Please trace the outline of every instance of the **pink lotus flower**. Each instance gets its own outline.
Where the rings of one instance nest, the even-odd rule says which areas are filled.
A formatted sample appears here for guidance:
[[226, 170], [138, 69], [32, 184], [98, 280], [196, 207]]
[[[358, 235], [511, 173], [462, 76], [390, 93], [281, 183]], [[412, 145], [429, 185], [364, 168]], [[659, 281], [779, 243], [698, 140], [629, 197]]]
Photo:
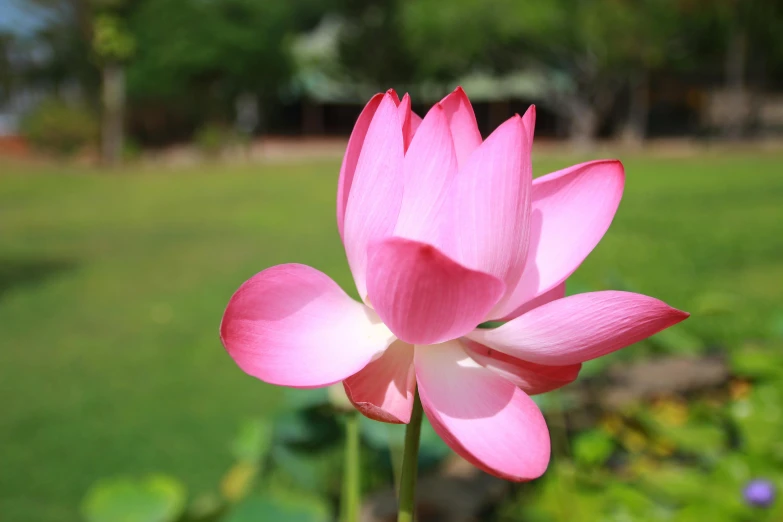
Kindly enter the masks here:
[[[224, 347], [245, 372], [269, 383], [303, 388], [326, 386], [343, 380], [350, 401], [369, 418], [396, 423], [409, 423], [417, 384], [425, 413], [436, 431], [454, 451], [483, 470], [506, 479], [521, 481], [539, 477], [549, 464], [550, 440], [544, 417], [530, 396], [562, 387], [576, 379], [582, 363], [630, 345], [685, 319], [689, 315], [651, 297], [627, 292], [605, 291], [564, 297], [564, 283], [604, 235], [617, 209], [624, 185], [624, 171], [619, 161], [607, 160], [584, 163], [532, 180], [531, 155], [535, 109], [509, 119], [482, 142], [470, 102], [459, 87], [429, 111], [423, 120], [410, 110], [409, 96], [399, 100], [393, 90], [373, 97], [360, 115], [349, 142], [340, 173], [337, 202], [338, 226], [362, 304], [353, 300], [325, 274], [303, 264], [285, 264], [266, 269], [245, 282], [231, 298], [220, 329]], [[477, 329], [478, 324], [490, 320], [508, 321], [495, 329]]]

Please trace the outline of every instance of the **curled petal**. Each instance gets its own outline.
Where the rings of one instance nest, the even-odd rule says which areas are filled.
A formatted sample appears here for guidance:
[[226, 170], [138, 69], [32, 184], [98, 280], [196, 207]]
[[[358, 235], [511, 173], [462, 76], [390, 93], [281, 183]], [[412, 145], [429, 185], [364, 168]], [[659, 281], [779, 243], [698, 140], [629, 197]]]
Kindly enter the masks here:
[[472, 106], [465, 92], [460, 86], [454, 91], [445, 97], [439, 104], [443, 109], [449, 125], [451, 135], [453, 139], [457, 162], [460, 167], [465, 164], [474, 150], [478, 148], [482, 141]]
[[607, 354], [642, 340], [687, 318], [689, 314], [673, 308], [658, 299], [634, 293], [615, 291], [603, 291], [575, 295], [556, 300], [534, 309], [495, 329], [476, 330], [467, 335], [470, 339], [516, 358], [544, 365], [568, 365], [581, 363]]
[[401, 171], [404, 154], [403, 138], [396, 105], [394, 99], [390, 94], [386, 94], [381, 101], [366, 134], [357, 165], [347, 204], [343, 234], [347, 257], [360, 297], [366, 299], [366, 271], [368, 246], [371, 242], [391, 235], [398, 217], [403, 191]]
[[368, 364], [366, 367], [343, 382], [348, 398], [359, 411], [369, 418], [383, 422], [407, 424], [410, 420], [415, 389], [415, 379], [413, 367], [413, 346], [398, 340], [390, 345], [381, 357]]
[[268, 383], [296, 387], [320, 387], [339, 382], [362, 369], [395, 339], [372, 310], [348, 297], [337, 284], [324, 274], [306, 265], [287, 264], [272, 267], [257, 274], [243, 284], [231, 298], [224, 314], [220, 329], [222, 343], [235, 362], [247, 373]]
[[508, 480], [527, 481], [541, 476], [548, 466], [550, 455], [550, 438], [543, 415], [530, 397], [512, 383], [478, 364], [464, 351], [460, 341], [452, 341], [438, 345], [416, 346], [415, 369], [423, 408], [434, 429], [455, 452], [484, 471]]
[[529, 395], [534, 395], [548, 392], [562, 387], [572, 382], [576, 379], [581, 368], [581, 364], [577, 364], [562, 366], [549, 366], [537, 364], [515, 358], [472, 341], [464, 340], [465, 351], [478, 363], [487, 369], [491, 370], [520, 388]]
[[624, 170], [622, 164], [615, 160], [601, 160], [581, 164], [537, 178], [533, 182], [530, 245], [524, 272], [511, 293], [510, 304], [518, 305], [552, 289], [571, 275], [598, 243], [608, 228], [619, 206], [624, 186]]
[[433, 246], [402, 238], [394, 237], [371, 244], [367, 283], [369, 300], [383, 321], [398, 338], [412, 344], [429, 344], [459, 337], [476, 327], [502, 294], [504, 290], [503, 283], [491, 275], [465, 268], [449, 258]]

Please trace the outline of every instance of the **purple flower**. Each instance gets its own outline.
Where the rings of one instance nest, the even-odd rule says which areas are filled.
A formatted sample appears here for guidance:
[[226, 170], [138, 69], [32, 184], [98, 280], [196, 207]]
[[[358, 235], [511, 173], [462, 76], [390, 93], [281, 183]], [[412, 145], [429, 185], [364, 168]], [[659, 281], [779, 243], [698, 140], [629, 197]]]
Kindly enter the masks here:
[[768, 507], [774, 502], [775, 496], [775, 489], [773, 483], [768, 480], [762, 479], [755, 479], [747, 483], [743, 491], [743, 495], [746, 502], [750, 505], [756, 507]]

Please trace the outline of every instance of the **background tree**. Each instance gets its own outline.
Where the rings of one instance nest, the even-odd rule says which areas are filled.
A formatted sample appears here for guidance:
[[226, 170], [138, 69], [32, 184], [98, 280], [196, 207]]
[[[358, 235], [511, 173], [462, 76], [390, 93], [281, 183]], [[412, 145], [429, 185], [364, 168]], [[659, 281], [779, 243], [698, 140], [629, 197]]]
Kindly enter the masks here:
[[686, 66], [692, 69], [716, 73], [715, 77], [723, 77], [723, 114], [720, 132], [725, 137], [733, 140], [742, 136], [756, 117], [753, 113], [757, 108], [753, 91], [763, 91], [771, 82], [780, 81], [783, 68], [783, 33], [780, 29], [780, 21], [783, 17], [783, 4], [776, 0], [758, 0], [751, 2], [732, 0], [682, 0], [680, 3], [690, 59]]
[[32, 0], [34, 4], [44, 9], [48, 14], [46, 22], [38, 32], [33, 45], [47, 56], [47, 60], [40, 60], [31, 70], [31, 81], [58, 91], [61, 85], [75, 82], [80, 88], [84, 98], [90, 101], [98, 100], [101, 114], [101, 157], [106, 164], [114, 165], [121, 159], [124, 137], [125, 88], [124, 65], [134, 52], [134, 39], [127, 27], [127, 18], [137, 3], [132, 0]]
[[135, 47], [135, 40], [127, 26], [127, 20], [130, 3], [123, 0], [92, 0], [92, 49], [96, 60], [101, 70], [101, 107], [102, 111], [101, 136], [102, 160], [109, 165], [116, 165], [121, 161], [124, 145], [125, 106], [126, 93], [125, 78], [125, 64], [132, 57]]
[[39, 90], [59, 92], [66, 87], [77, 87], [85, 99], [92, 102], [99, 100], [100, 82], [100, 72], [96, 65], [92, 52], [92, 13], [86, 0], [31, 0], [38, 11], [38, 16], [43, 19], [42, 25], [29, 37], [24, 39], [27, 54], [35, 54], [37, 59], [27, 61], [25, 69], [21, 73], [22, 81]]
[[137, 42], [137, 53], [128, 70], [131, 102], [142, 116], [149, 115], [143, 126], [152, 134], [156, 125], [162, 124], [157, 114], [168, 114], [172, 121], [180, 121], [185, 128], [194, 128], [207, 122], [227, 124], [231, 121], [236, 101], [240, 96], [255, 98], [261, 107], [271, 106], [288, 84], [293, 71], [287, 47], [288, 40], [299, 24], [311, 21], [309, 9], [296, 2], [272, 2], [249, 0], [215, 0], [208, 2], [193, 0], [144, 0], [129, 22]]
[[[548, 104], [567, 121], [569, 137], [577, 147], [588, 147], [593, 143], [608, 113], [614, 106], [621, 91], [626, 88], [630, 102], [624, 127], [633, 141], [643, 140], [647, 122], [649, 78], [651, 72], [664, 64], [677, 44], [677, 19], [674, 1], [665, 0], [591, 0], [535, 0], [524, 7], [543, 12], [535, 24], [524, 23], [510, 28], [516, 33], [510, 40], [513, 49], [518, 49], [521, 62], [545, 71], [552, 80], [552, 96]], [[565, 79], [558, 88], [557, 78]]]
[[616, 2], [613, 20], [606, 21], [614, 24], [612, 42], [615, 47], [615, 51], [606, 66], [614, 68], [624, 75], [627, 106], [621, 112], [624, 119], [619, 127], [620, 137], [629, 145], [639, 145], [645, 139], [647, 132], [648, 115], [650, 106], [650, 78], [652, 74], [661, 70], [666, 66], [671, 66], [683, 51], [681, 34], [682, 28], [677, 0], [640, 0], [633, 2], [625, 1]]
[[15, 77], [12, 65], [12, 56], [15, 39], [11, 33], [4, 32], [0, 32], [0, 105], [7, 102], [10, 99], [15, 81]]
[[670, 75], [698, 73], [698, 81], [710, 86], [720, 74], [738, 102], [725, 104], [746, 114], [739, 124], [726, 124], [726, 135], [739, 135], [748, 124], [748, 81], [761, 90], [765, 82], [774, 81], [783, 59], [782, 33], [775, 23], [783, 17], [779, 0], [557, 0], [455, 0], [445, 3], [438, 0], [292, 0], [284, 2], [259, 0], [28, 0], [53, 12], [35, 38], [36, 60], [31, 62], [24, 80], [56, 90], [77, 84], [85, 98], [96, 104], [104, 99], [104, 156], [116, 159], [121, 146], [122, 94], [120, 75], [126, 73], [130, 123], [135, 136], [147, 143], [164, 143], [191, 137], [194, 130], [209, 122], [227, 126], [234, 120], [238, 100], [259, 108], [258, 122], [287, 102], [307, 103], [293, 81], [297, 69], [289, 50], [295, 36], [315, 26], [325, 15], [338, 22], [339, 71], [355, 88], [344, 88], [344, 96], [394, 86], [434, 95], [453, 86], [456, 80], [471, 74], [529, 73], [539, 82], [541, 97], [538, 101], [560, 116], [565, 131], [578, 146], [589, 146], [600, 132], [610, 128], [609, 116], [625, 115], [619, 128], [630, 141], [639, 143], [646, 133], [650, 78], [664, 72]]
[[410, 37], [403, 22], [401, 10], [405, 0], [381, 0], [370, 2], [362, 0], [344, 0], [339, 6], [344, 23], [339, 44], [339, 51], [341, 60], [348, 77], [355, 81], [367, 83], [375, 90], [384, 90], [392, 85], [411, 82], [422, 77], [417, 75], [417, 57], [415, 53], [426, 52], [420, 45], [409, 45], [408, 41]]
[[647, 110], [647, 80], [650, 70], [660, 66], [667, 57], [677, 24], [672, 0], [593, 0], [532, 0], [523, 3], [510, 0], [491, 0], [479, 3], [466, 0], [455, 0], [446, 4], [433, 0], [421, 0], [402, 3], [403, 19], [409, 54], [422, 58], [416, 63], [424, 76], [449, 80], [475, 69], [500, 73], [519, 69], [540, 71], [547, 80], [545, 104], [566, 120], [569, 134], [579, 146], [589, 145], [593, 141], [608, 110], [612, 107], [618, 92], [627, 85], [631, 94], [628, 126], [636, 137], [643, 137]]

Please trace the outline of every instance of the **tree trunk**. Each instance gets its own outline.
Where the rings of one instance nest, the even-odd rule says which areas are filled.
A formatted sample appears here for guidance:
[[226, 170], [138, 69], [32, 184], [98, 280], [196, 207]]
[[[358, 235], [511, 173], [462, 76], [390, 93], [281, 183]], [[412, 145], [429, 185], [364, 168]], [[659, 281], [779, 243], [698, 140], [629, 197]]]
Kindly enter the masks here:
[[105, 165], [114, 166], [119, 164], [122, 158], [124, 135], [125, 76], [123, 67], [117, 63], [104, 65], [102, 72], [102, 119], [101, 132], [102, 160]]
[[599, 115], [597, 109], [587, 100], [582, 98], [574, 97], [568, 102], [569, 110], [569, 133], [571, 145], [577, 150], [583, 151], [591, 149], [595, 147], [599, 125]]
[[737, 28], [730, 39], [726, 55], [725, 72], [726, 89], [729, 95], [730, 110], [724, 124], [723, 135], [730, 139], [739, 139], [742, 135], [746, 124], [748, 108], [748, 99], [746, 82], [747, 36], [743, 29]]
[[648, 120], [649, 106], [649, 73], [646, 71], [641, 71], [630, 78], [629, 91], [629, 103], [627, 117], [621, 133], [621, 139], [625, 145], [633, 147], [638, 147], [642, 145], [646, 137]]

